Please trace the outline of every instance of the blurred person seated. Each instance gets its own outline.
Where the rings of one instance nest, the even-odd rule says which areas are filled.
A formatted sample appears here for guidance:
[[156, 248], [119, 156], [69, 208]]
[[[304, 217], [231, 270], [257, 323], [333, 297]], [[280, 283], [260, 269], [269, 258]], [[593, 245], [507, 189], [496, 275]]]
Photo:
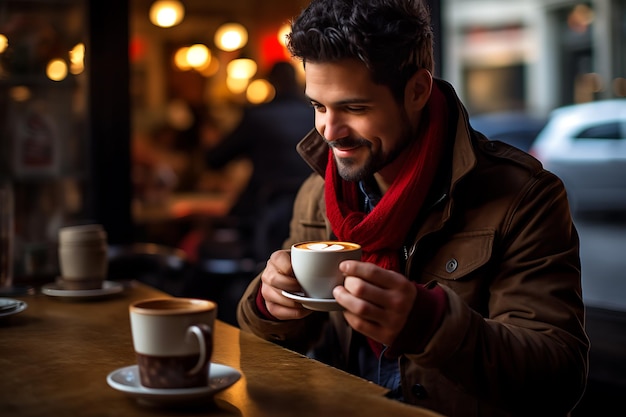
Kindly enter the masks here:
[[254, 240], [253, 257], [257, 259], [265, 259], [272, 250], [279, 248], [288, 234], [288, 226], [285, 221], [291, 217], [292, 205], [298, 187], [311, 172], [310, 167], [296, 154], [295, 147], [299, 140], [314, 127], [314, 113], [304, 96], [302, 86], [298, 83], [295, 70], [291, 63], [280, 61], [273, 65], [267, 78], [275, 90], [275, 96], [270, 102], [248, 107], [244, 110], [241, 120], [235, 129], [214, 147], [206, 152], [206, 163], [209, 168], [220, 169], [232, 161], [246, 157], [252, 162], [252, 174], [246, 187], [240, 195], [231, 212], [232, 216], [238, 219], [240, 230]]
[[188, 161], [181, 155], [170, 152], [160, 144], [157, 137], [168, 134], [164, 128], [159, 133], [145, 134], [136, 134], [132, 141], [132, 169], [131, 174], [133, 186], [133, 198], [136, 204], [162, 204], [173, 190], [178, 186], [178, 175]]

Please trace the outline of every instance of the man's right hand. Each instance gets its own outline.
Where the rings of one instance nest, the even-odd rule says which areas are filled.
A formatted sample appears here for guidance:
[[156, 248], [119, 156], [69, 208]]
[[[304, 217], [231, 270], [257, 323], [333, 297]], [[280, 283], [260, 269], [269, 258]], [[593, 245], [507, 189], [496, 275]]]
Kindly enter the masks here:
[[294, 275], [291, 264], [290, 250], [280, 250], [273, 253], [268, 261], [266, 266], [261, 275], [262, 286], [261, 293], [265, 301], [266, 306], [270, 314], [277, 319], [284, 320], [300, 319], [305, 317], [312, 313], [312, 311], [304, 308], [301, 304], [284, 296], [282, 290], [293, 293], [301, 292], [302, 290]]

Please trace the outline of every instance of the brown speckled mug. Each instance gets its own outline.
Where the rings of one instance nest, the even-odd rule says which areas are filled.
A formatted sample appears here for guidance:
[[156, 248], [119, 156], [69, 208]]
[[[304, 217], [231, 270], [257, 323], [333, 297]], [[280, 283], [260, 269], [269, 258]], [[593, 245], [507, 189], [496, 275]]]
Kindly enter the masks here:
[[159, 298], [139, 301], [129, 306], [133, 342], [138, 364], [141, 385], [150, 388], [185, 388], [206, 386], [208, 384], [210, 359], [213, 345], [213, 327], [217, 312], [217, 305], [214, 301], [186, 298]]

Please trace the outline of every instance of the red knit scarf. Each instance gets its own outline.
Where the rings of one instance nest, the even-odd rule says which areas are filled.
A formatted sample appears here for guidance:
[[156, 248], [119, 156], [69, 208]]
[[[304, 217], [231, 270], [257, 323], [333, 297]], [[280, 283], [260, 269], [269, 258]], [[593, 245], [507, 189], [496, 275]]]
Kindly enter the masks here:
[[426, 197], [440, 162], [444, 147], [446, 127], [446, 106], [444, 94], [433, 84], [431, 96], [423, 113], [418, 135], [410, 147], [403, 151], [409, 153], [400, 172], [380, 201], [370, 213], [364, 214], [359, 206], [358, 183], [341, 180], [338, 174], [332, 150], [329, 150], [329, 162], [326, 169], [325, 186], [326, 211], [334, 233], [339, 240], [357, 242], [362, 246], [363, 254], [362, 260], [374, 263], [384, 268], [400, 272], [399, 253], [408, 233]]

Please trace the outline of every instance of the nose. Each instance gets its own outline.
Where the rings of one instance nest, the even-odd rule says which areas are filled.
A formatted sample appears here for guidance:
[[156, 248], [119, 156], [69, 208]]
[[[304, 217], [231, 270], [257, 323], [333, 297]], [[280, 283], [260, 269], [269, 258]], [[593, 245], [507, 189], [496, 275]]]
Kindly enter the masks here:
[[327, 141], [331, 141], [343, 138], [348, 136], [349, 128], [341, 116], [336, 112], [327, 110], [323, 113], [316, 113], [316, 127], [318, 131]]

